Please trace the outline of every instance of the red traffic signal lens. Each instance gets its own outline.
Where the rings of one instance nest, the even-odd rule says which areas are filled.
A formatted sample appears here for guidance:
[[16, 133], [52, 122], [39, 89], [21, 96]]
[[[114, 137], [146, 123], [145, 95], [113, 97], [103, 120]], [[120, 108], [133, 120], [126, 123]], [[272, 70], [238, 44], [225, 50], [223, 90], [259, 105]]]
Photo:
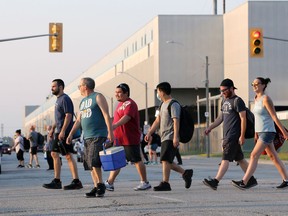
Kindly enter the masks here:
[[253, 37], [256, 38], [260, 38], [261, 36], [261, 32], [259, 31], [254, 31], [252, 34]]

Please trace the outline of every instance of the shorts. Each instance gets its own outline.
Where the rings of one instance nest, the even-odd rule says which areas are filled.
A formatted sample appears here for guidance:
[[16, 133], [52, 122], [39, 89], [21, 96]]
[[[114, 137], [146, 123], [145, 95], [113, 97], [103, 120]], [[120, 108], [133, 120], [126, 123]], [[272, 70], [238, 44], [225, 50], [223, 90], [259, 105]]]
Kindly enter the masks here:
[[30, 154], [35, 155], [37, 154], [37, 146], [33, 146], [35, 147], [31, 147], [30, 150]]
[[93, 138], [89, 138], [84, 140], [84, 147], [85, 145], [84, 154], [84, 159], [90, 170], [94, 169], [93, 168], [93, 167], [97, 168], [101, 168], [102, 163], [101, 162], [99, 154], [99, 152], [103, 150], [103, 144], [106, 140], [108, 138], [104, 137], [97, 137]]
[[[55, 152], [60, 153], [60, 149], [58, 145], [59, 138], [58, 140], [59, 133], [57, 133], [56, 132], [55, 137], [52, 144], [52, 148], [51, 152]], [[73, 145], [71, 144], [67, 145], [69, 144], [66, 144], [66, 140], [67, 138], [65, 135], [65, 142], [63, 142], [65, 148], [67, 153], [74, 153]]]
[[20, 149], [17, 153], [16, 155], [17, 159], [17, 160], [22, 161], [24, 161], [24, 152]]
[[172, 164], [174, 160], [177, 150], [178, 149], [173, 146], [173, 141], [171, 140], [166, 140], [162, 142], [161, 141], [161, 146], [160, 161], [166, 161]]
[[126, 159], [128, 161], [136, 163], [140, 161], [142, 161], [140, 150], [140, 145], [131, 145], [127, 146], [123, 146], [124, 148]]
[[271, 144], [273, 141], [276, 135], [276, 133], [274, 132], [258, 132], [258, 139], [260, 140], [265, 144]]
[[239, 143], [239, 139], [231, 138], [227, 138], [229, 139], [224, 139], [223, 142], [222, 146], [223, 148], [223, 153], [222, 158], [223, 160], [227, 160], [230, 162], [236, 161], [240, 161], [244, 159], [244, 155], [240, 144]]
[[157, 147], [158, 149], [158, 144], [154, 143], [156, 144], [152, 144], [151, 143], [150, 148], [152, 151], [156, 151]]

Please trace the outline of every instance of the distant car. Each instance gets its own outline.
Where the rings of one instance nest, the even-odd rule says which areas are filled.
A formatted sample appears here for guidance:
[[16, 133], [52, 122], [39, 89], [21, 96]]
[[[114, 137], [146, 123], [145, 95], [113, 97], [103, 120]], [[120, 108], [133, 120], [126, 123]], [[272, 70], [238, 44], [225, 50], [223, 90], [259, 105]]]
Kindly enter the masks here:
[[11, 148], [9, 144], [2, 144], [2, 154], [7, 154], [11, 155]]

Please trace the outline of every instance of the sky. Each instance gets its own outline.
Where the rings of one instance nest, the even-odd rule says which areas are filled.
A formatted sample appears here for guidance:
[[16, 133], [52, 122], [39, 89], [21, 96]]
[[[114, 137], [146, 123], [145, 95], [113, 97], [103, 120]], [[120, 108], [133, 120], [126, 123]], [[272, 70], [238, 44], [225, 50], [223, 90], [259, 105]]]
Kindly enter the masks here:
[[[13, 136], [16, 129], [22, 129], [25, 105], [39, 105], [45, 102], [46, 97], [51, 93], [51, 81], [56, 78], [62, 78], [67, 85], [96, 63], [103, 57], [158, 15], [168, 15], [187, 14], [196, 15], [200, 14], [207, 15], [213, 14], [213, 0], [83, 0], [0, 0], [0, 40], [4, 39], [45, 34], [49, 34], [49, 23], [54, 22], [63, 23], [63, 53], [49, 53], [49, 37], [43, 37], [5, 42], [0, 42], [0, 72], [1, 76], [0, 107], [0, 136]], [[226, 0], [226, 13], [246, 2], [248, 0]], [[218, 1], [218, 14], [222, 14], [222, 1]]]

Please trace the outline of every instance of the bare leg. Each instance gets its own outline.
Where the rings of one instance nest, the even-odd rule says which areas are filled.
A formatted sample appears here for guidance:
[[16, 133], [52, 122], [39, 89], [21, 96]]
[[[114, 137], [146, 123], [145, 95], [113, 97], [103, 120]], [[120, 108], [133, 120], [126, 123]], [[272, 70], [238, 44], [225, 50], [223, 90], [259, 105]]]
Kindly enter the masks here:
[[55, 152], [51, 152], [51, 155], [53, 159], [54, 165], [54, 176], [56, 179], [60, 179], [61, 169], [61, 163], [59, 155], [59, 153]]

